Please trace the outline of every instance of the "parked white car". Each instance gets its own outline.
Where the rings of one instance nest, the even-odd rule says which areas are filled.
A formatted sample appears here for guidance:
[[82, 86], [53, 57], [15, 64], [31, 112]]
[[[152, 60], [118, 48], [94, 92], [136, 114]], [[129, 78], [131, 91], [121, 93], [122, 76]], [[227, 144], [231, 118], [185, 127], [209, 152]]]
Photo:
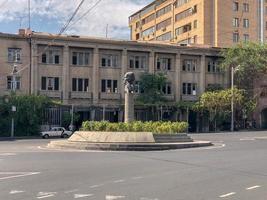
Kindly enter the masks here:
[[46, 139], [50, 137], [59, 137], [66, 138], [71, 136], [72, 134], [72, 132], [71, 131], [67, 131], [65, 128], [61, 127], [54, 127], [49, 131], [47, 131], [41, 132], [41, 136], [45, 139]]

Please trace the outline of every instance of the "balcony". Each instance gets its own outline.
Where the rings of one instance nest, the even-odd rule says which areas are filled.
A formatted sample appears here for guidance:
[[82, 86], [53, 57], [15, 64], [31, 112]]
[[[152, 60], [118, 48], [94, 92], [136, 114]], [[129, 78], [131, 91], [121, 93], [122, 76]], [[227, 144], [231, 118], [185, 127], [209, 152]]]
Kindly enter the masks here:
[[70, 94], [70, 98], [73, 99], [92, 99], [93, 94], [88, 92], [71, 92]]
[[182, 95], [182, 100], [185, 101], [197, 101], [198, 100], [198, 96], [196, 95]]
[[107, 100], [120, 100], [121, 98], [121, 94], [119, 93], [100, 93], [100, 99]]
[[39, 91], [40, 96], [41, 95], [44, 95], [51, 98], [61, 98], [61, 91]]

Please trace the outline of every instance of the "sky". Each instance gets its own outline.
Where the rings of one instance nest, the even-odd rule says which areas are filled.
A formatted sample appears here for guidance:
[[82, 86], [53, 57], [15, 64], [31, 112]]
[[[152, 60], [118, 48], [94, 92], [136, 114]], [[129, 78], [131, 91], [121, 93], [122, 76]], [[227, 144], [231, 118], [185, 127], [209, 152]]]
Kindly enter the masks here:
[[[108, 24], [108, 38], [125, 39], [130, 39], [130, 30], [128, 26], [128, 17], [149, 3], [150, 3], [154, 0], [103, 0], [84, 17], [79, 20], [78, 19], [100, 0], [85, 0], [85, 1], [81, 8], [72, 22], [77, 22], [75, 23], [71, 23], [69, 28], [65, 34], [70, 34], [101, 37], [106, 37], [106, 30]], [[34, 31], [41, 32], [58, 33], [62, 27], [67, 21], [81, 1], [82, 0], [31, 0], [31, 29]], [[9, 33], [17, 33], [19, 28], [26, 28], [29, 26], [28, 19], [28, 0], [0, 0], [0, 32]]]

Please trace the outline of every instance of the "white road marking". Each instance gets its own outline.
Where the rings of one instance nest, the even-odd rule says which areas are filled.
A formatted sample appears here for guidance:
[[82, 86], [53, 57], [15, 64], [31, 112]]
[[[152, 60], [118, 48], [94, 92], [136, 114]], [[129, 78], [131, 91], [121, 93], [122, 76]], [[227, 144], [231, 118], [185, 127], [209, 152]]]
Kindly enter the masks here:
[[264, 140], [262, 139], [267, 139], [267, 137], [255, 137], [255, 139], [262, 140], [260, 139]]
[[121, 183], [126, 181], [122, 179], [113, 181], [115, 183]]
[[37, 197], [38, 199], [42, 199], [52, 197], [56, 195], [52, 194], [48, 194], [48, 195]]
[[15, 153], [0, 153], [0, 156], [14, 156], [18, 154]]
[[123, 199], [126, 197], [124, 196], [118, 196], [106, 195], [105, 199], [108, 200], [114, 200], [119, 199]]
[[9, 176], [1, 177], [0, 176], [0, 180], [4, 180], [9, 179], [22, 177], [34, 175], [40, 174], [40, 172], [0, 172], [0, 175], [7, 175]]
[[97, 184], [99, 185], [94, 185], [90, 186], [91, 189], [100, 187], [104, 185], [105, 184]]
[[231, 192], [231, 193], [224, 194], [218, 197], [222, 198], [224, 198], [237, 194], [235, 192]]
[[141, 176], [136, 176], [138, 177], [132, 177], [133, 180], [136, 180], [144, 178]]
[[42, 199], [51, 197], [56, 196], [54, 195], [58, 192], [39, 192], [37, 196], [38, 199]]
[[10, 194], [14, 194], [23, 193], [25, 191], [16, 190], [12, 190], [8, 193]]
[[254, 141], [256, 139], [254, 138], [241, 138], [240, 141]]
[[79, 190], [77, 189], [72, 189], [74, 190], [70, 190], [63, 192], [67, 194], [70, 193], [77, 192]]
[[252, 186], [245, 189], [247, 190], [251, 190], [256, 189], [262, 187], [258, 185], [254, 185], [256, 186]]
[[74, 197], [75, 199], [80, 198], [89, 197], [93, 196], [93, 194], [75, 194]]

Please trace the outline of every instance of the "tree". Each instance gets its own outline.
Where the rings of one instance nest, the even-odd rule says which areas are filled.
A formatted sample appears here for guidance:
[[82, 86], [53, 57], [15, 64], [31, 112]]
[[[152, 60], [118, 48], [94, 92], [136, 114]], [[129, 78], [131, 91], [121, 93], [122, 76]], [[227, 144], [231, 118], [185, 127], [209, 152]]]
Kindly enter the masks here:
[[163, 105], [166, 100], [163, 93], [162, 88], [166, 85], [166, 81], [167, 79], [165, 75], [161, 73], [153, 74], [145, 73], [141, 75], [139, 83], [140, 94], [137, 98], [137, 104], [141, 105], [146, 106], [150, 109], [151, 109], [152, 117], [153, 121], [156, 118], [154, 117], [159, 115], [160, 114], [155, 112], [160, 109], [157, 108], [161, 105]]
[[[22, 136], [27, 135], [27, 136], [39, 134], [40, 129], [40, 125], [42, 121], [44, 107], [48, 107], [53, 104], [48, 97], [39, 95], [38, 96], [34, 95], [18, 95], [12, 94], [4, 98], [0, 103], [0, 128], [5, 122], [9, 126], [11, 120], [12, 114], [15, 121], [15, 136]], [[8, 128], [1, 129], [0, 132], [2, 136], [8, 136], [10, 128]], [[13, 105], [16, 106], [16, 112], [12, 113], [11, 108]]]
[[140, 85], [141, 94], [138, 96], [137, 101], [143, 103], [141, 104], [145, 104], [154, 105], [163, 103], [165, 101], [165, 97], [164, 99], [162, 89], [165, 85], [167, 79], [166, 76], [160, 73], [158, 74], [153, 74], [145, 73], [141, 75], [139, 83]]
[[247, 42], [246, 43], [242, 43], [232, 47], [233, 48], [228, 48], [222, 51], [221, 55], [223, 59], [221, 63], [222, 68], [226, 69], [230, 69], [232, 67], [237, 67], [238, 65], [238, 70], [236, 70], [235, 75], [235, 82], [238, 88], [247, 90], [250, 97], [253, 93], [253, 88], [255, 81], [261, 73], [266, 73], [267, 69], [267, 46], [266, 44]]
[[[209, 113], [209, 118], [211, 122], [213, 122], [215, 130], [216, 132], [217, 126], [217, 121], [220, 119], [225, 120], [227, 116], [231, 113], [232, 89], [227, 89], [223, 90], [210, 92], [206, 92], [202, 94], [198, 103], [197, 104], [196, 108], [199, 110], [207, 110]], [[234, 104], [236, 109], [238, 109], [240, 105], [244, 102], [244, 90], [240, 90], [236, 88], [234, 88], [233, 93]]]

